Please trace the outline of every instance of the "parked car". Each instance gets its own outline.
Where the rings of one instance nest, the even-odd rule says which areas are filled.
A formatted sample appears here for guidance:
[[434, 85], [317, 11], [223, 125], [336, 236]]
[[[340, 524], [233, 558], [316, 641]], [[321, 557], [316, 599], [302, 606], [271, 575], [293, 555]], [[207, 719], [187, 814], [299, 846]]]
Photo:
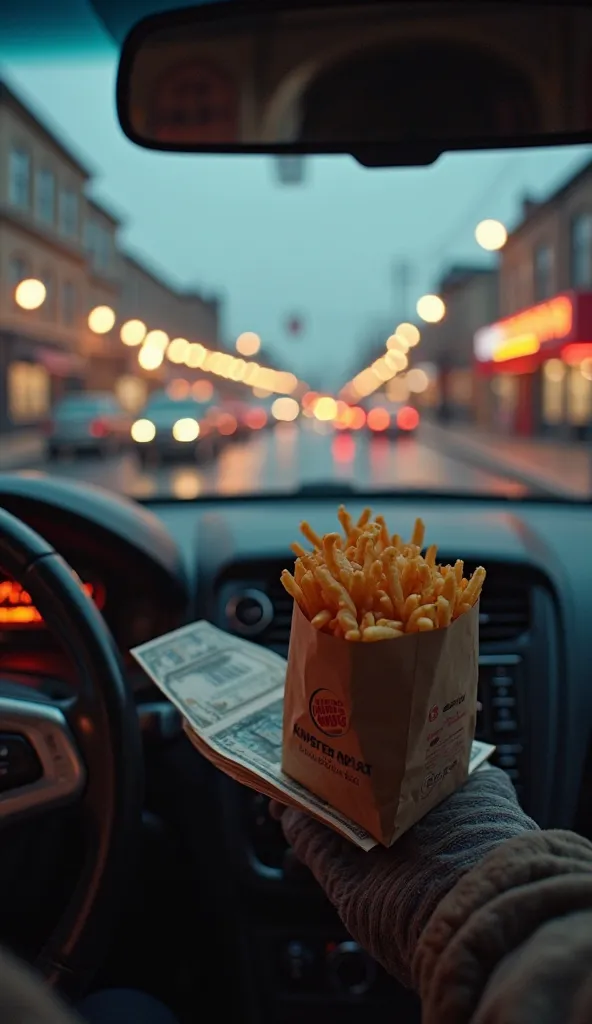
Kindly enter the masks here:
[[55, 458], [64, 453], [79, 454], [89, 452], [96, 452], [102, 455], [116, 454], [129, 444], [131, 417], [122, 407], [111, 392], [82, 392], [68, 395], [56, 404], [46, 428], [48, 458]]
[[142, 411], [130, 428], [130, 436], [139, 459], [144, 466], [168, 460], [185, 459], [202, 462], [214, 457], [217, 451], [218, 435], [206, 406], [192, 398], [174, 399], [164, 391], [153, 392]]

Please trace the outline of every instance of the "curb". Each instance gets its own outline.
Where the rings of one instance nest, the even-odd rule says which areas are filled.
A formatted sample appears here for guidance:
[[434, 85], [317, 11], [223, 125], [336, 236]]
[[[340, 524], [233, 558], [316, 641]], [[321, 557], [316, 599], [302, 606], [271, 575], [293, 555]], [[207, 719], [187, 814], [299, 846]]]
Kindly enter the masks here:
[[494, 472], [507, 478], [527, 486], [536, 491], [542, 496], [557, 498], [582, 499], [586, 496], [579, 491], [551, 484], [547, 477], [517, 468], [492, 455], [486, 448], [476, 443], [465, 443], [461, 440], [447, 436], [444, 430], [427, 426], [427, 435], [423, 438], [428, 444], [435, 443], [449, 455], [461, 459], [475, 468]]

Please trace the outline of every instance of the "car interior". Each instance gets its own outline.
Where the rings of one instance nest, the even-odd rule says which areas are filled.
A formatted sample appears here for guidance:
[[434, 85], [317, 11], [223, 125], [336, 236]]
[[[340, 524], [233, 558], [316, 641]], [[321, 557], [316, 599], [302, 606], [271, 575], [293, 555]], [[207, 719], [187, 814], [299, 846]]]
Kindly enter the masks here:
[[[592, 689], [588, 680], [590, 503], [544, 496], [417, 491], [368, 492], [340, 482], [287, 493], [210, 495], [182, 501], [166, 495], [135, 500], [69, 479], [49, 465], [46, 472], [2, 471], [0, 481], [0, 624], [0, 939], [70, 1000], [93, 988], [122, 985], [147, 990], [165, 1001], [185, 1023], [213, 1012], [255, 1024], [290, 1024], [310, 1015], [377, 1022], [385, 1012], [402, 1024], [420, 1020], [419, 1006], [348, 935], [308, 872], [293, 857], [263, 797], [218, 772], [185, 737], [180, 716], [133, 660], [129, 649], [199, 618], [287, 656], [292, 605], [279, 580], [302, 518], [330, 532], [340, 501], [357, 517], [367, 504], [409, 534], [416, 516], [423, 517], [445, 560], [462, 553], [467, 565], [489, 567], [480, 613], [478, 738], [496, 745], [493, 761], [510, 775], [524, 809], [543, 827], [570, 828], [592, 839]], [[122, 129], [135, 144], [200, 160], [200, 153], [350, 153], [368, 168], [424, 165], [449, 151], [591, 142], [592, 111], [586, 75], [583, 45], [591, 15], [584, 4], [476, 3], [278, 3], [226, 3], [183, 6], [138, 0], [97, 0], [89, 5], [122, 50], [116, 100]], [[258, 95], [204, 131], [168, 119], [154, 89], [180, 45], [233, 61], [242, 53], [245, 91], [252, 87], [253, 35], [272, 45], [271, 64], [263, 63]], [[530, 44], [524, 59], [545, 75], [545, 32], [560, 23], [563, 61], [546, 93], [547, 107], [536, 101], [511, 63], [499, 75], [462, 55], [472, 25], [485, 39], [508, 34], [508, 19]], [[291, 46], [309, 47], [308, 76], [296, 118], [289, 102], [297, 83], [290, 76], [277, 88]], [[316, 74], [316, 54], [331, 45], [331, 66]], [[360, 38], [355, 56], [344, 42], [353, 25]], [[397, 38], [397, 27], [414, 18], [411, 36]]]

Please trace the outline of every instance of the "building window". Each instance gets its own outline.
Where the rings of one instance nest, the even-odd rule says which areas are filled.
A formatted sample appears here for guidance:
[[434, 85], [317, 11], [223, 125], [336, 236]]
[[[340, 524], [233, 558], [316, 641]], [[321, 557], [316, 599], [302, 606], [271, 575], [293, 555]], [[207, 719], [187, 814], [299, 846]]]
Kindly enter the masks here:
[[87, 220], [85, 224], [84, 239], [85, 249], [90, 259], [91, 264], [94, 270], [101, 272], [109, 272], [112, 262], [112, 241], [110, 232], [97, 222], [92, 220]]
[[13, 424], [18, 425], [38, 421], [47, 415], [50, 405], [50, 381], [48, 373], [42, 365], [19, 361], [9, 363], [7, 375], [7, 392], [9, 417]]
[[30, 205], [31, 165], [30, 154], [23, 148], [13, 147], [9, 155], [9, 204], [24, 210], [28, 209]]
[[29, 264], [25, 257], [19, 255], [15, 255], [10, 258], [9, 265], [9, 280], [12, 291], [14, 290], [18, 284], [29, 276]]
[[76, 318], [76, 292], [74, 284], [70, 281], [66, 281], [63, 286], [62, 295], [62, 314], [64, 326], [72, 326]]
[[61, 233], [68, 238], [76, 238], [78, 235], [78, 195], [76, 191], [67, 188], [60, 191], [59, 212], [59, 224]]
[[570, 272], [571, 286], [575, 288], [587, 288], [592, 287], [592, 213], [581, 213], [573, 218], [570, 227]]
[[47, 224], [53, 225], [55, 220], [55, 176], [53, 172], [47, 168], [42, 168], [37, 172], [36, 179], [35, 202], [35, 209], [37, 217], [42, 221]]
[[15, 308], [18, 308], [15, 297], [15, 292], [18, 285], [21, 281], [27, 279], [30, 275], [30, 265], [25, 257], [17, 254], [12, 256], [9, 261], [8, 270], [8, 280], [10, 295]]
[[539, 302], [551, 297], [553, 293], [553, 249], [548, 245], [542, 245], [535, 248], [534, 259], [534, 294], [535, 302]]

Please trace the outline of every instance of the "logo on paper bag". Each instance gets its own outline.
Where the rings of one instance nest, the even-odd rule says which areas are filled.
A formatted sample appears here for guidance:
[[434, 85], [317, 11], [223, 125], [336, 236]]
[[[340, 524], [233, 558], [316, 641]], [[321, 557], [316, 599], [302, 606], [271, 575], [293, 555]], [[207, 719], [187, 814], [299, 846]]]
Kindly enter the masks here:
[[325, 735], [332, 737], [337, 737], [345, 735], [349, 728], [349, 716], [344, 701], [330, 690], [322, 687], [312, 693], [309, 704], [309, 711], [311, 718], [318, 729]]
[[421, 794], [423, 798], [428, 797], [436, 785], [442, 782], [448, 775], [458, 764], [458, 759], [456, 759], [437, 772], [431, 772], [426, 775], [421, 786]]

